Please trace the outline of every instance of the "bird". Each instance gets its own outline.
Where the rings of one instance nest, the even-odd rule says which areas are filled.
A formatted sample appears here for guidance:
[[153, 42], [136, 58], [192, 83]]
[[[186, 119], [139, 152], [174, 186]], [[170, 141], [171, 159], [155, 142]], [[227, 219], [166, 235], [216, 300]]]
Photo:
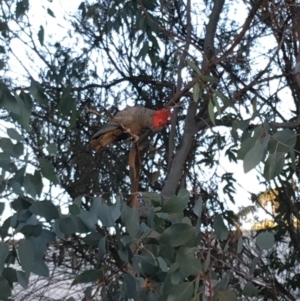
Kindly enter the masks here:
[[96, 133], [92, 137], [90, 141], [91, 147], [98, 152], [103, 149], [110, 144], [119, 141], [132, 137], [134, 138], [135, 142], [139, 139], [139, 135], [143, 129], [149, 129], [154, 132], [160, 131], [169, 124], [172, 114], [169, 108], [162, 109], [158, 110], [154, 110], [150, 109], [140, 106], [135, 106], [131, 107], [128, 107], [123, 110], [118, 112], [111, 120], [110, 122], [105, 125]]

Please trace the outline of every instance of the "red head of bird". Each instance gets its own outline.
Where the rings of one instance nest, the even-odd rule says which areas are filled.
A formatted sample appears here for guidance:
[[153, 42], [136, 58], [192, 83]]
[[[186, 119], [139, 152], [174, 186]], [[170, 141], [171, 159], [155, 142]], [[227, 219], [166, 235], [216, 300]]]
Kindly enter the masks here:
[[158, 128], [165, 127], [170, 121], [172, 114], [170, 110], [171, 109], [163, 109], [161, 110], [157, 110], [153, 116], [152, 117], [152, 122], [154, 126], [154, 127]]

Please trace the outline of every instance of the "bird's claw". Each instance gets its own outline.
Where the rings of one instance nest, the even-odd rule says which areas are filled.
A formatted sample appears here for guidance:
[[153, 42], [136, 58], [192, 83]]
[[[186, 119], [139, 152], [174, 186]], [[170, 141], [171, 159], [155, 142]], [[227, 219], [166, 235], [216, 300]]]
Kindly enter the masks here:
[[127, 128], [121, 124], [122, 128], [133, 138], [135, 143], [139, 140], [139, 136], [136, 135], [131, 133], [130, 129], [128, 128]]
[[134, 140], [134, 142], [137, 142], [139, 140], [139, 136], [132, 134], [131, 134]]

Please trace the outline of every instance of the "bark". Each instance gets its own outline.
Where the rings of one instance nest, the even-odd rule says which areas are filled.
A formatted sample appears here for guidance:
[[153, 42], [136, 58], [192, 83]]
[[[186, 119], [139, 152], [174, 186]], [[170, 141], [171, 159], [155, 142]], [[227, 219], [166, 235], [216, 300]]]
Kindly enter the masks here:
[[[182, 137], [180, 145], [172, 161], [169, 172], [162, 190], [162, 194], [167, 197], [168, 197], [175, 193], [181, 177], [186, 159], [187, 155], [188, 155], [196, 133], [197, 132], [197, 128], [195, 120], [196, 112], [197, 114], [198, 103], [191, 102], [189, 106], [186, 118], [183, 137]], [[211, 59], [214, 54], [214, 43], [213, 43], [217, 26], [222, 9], [224, 5], [225, 0], [215, 0], [214, 4], [207, 27], [206, 35], [204, 43], [204, 56], [202, 64], [202, 70], [203, 74], [209, 73], [210, 63]]]

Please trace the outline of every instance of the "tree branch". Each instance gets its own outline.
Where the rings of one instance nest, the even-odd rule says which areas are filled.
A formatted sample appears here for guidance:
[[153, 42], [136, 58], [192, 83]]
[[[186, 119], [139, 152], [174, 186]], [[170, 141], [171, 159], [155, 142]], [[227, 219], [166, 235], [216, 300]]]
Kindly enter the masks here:
[[[188, 154], [192, 145], [197, 128], [196, 127], [195, 117], [197, 112], [198, 103], [191, 102], [188, 109], [187, 115], [185, 121], [184, 133], [179, 147], [173, 160], [164, 185], [162, 190], [162, 194], [167, 197], [168, 197], [175, 193], [177, 187], [182, 174], [183, 168]], [[225, 0], [216, 0], [212, 10], [207, 28], [207, 31], [204, 43], [205, 45], [209, 45], [214, 39], [216, 28]], [[215, 49], [213, 44], [208, 48], [204, 50], [204, 55], [206, 59], [203, 59], [202, 65], [202, 69], [204, 74], [209, 74], [209, 67], [208, 63], [207, 58], [210, 58], [210, 48]], [[189, 90], [196, 82], [196, 78], [185, 87], [185, 89], [189, 86]]]
[[218, 65], [219, 63], [223, 61], [233, 52], [235, 47], [239, 44], [245, 35], [250, 26], [251, 23], [257, 11], [263, 2], [265, 0], [258, 0], [255, 5], [254, 4], [252, 8], [250, 11], [249, 15], [246, 20], [240, 33], [234, 38], [234, 42], [233, 43], [227, 51], [220, 57], [215, 59], [213, 63], [215, 64], [213, 65]]
[[[184, 69], [185, 61], [186, 57], [188, 53], [191, 41], [192, 24], [191, 23], [191, 0], [187, 0], [187, 20], [186, 31], [187, 29], [186, 43], [178, 66], [177, 83], [176, 91], [180, 91], [182, 86], [182, 74], [181, 74], [183, 67]], [[172, 163], [172, 159], [174, 155], [175, 144], [176, 126], [178, 111], [179, 111], [178, 107], [175, 107], [172, 116], [170, 133], [169, 140], [169, 144], [168, 165], [168, 169], [169, 169]]]

